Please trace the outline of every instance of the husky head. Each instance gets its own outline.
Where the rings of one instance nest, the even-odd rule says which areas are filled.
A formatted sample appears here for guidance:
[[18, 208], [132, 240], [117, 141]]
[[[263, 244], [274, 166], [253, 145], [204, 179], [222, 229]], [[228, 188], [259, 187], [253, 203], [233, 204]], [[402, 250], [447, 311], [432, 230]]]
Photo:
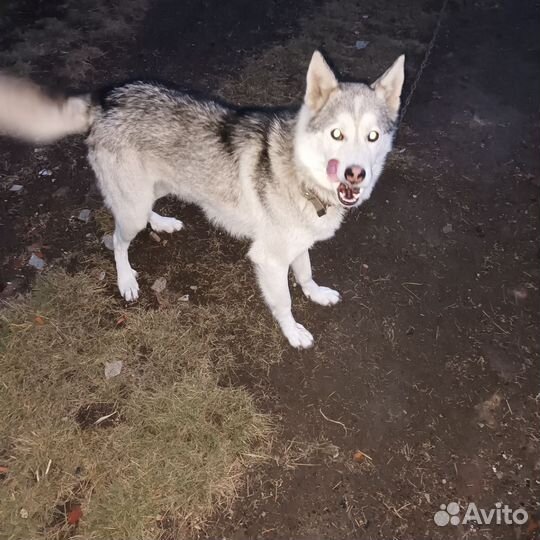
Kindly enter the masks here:
[[353, 207], [368, 199], [381, 172], [387, 155], [391, 149], [400, 103], [400, 98], [404, 77], [404, 55], [400, 56], [388, 70], [370, 86], [359, 83], [339, 83], [320, 53], [315, 51], [308, 69], [306, 93], [299, 117], [295, 150], [296, 156], [303, 167], [307, 169], [319, 187], [328, 192], [345, 208]]

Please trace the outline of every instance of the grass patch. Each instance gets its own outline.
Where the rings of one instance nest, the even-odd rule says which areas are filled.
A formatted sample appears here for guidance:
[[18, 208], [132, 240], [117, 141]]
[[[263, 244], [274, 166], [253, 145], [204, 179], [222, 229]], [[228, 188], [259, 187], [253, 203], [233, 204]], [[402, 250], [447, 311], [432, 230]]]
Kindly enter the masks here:
[[[435, 13], [427, 13], [420, 3], [409, 4], [400, 19], [399, 36], [389, 37], [386, 29], [395, 26], [395, 3], [391, 0], [381, 0], [374, 4], [360, 4], [352, 0], [327, 0], [308, 16], [300, 19], [298, 35], [281, 44], [265, 48], [262, 53], [258, 52], [246, 62], [243, 69], [223, 81], [219, 89], [219, 96], [233, 103], [268, 106], [300, 104], [305, 88], [305, 78], [311, 56], [315, 49], [322, 49], [327, 59], [335, 68], [339, 79], [372, 82], [384, 72], [400, 54], [407, 53], [407, 71], [413, 67], [412, 58], [421, 57], [430, 38], [435, 20]], [[355, 21], [355, 31], [345, 35], [343, 13], [353, 14]], [[368, 40], [368, 47], [360, 52], [355, 46], [356, 40]]]
[[[153, 309], [125, 308], [108, 294], [108, 287], [89, 272], [71, 276], [57, 271], [39, 280], [32, 294], [8, 306], [2, 313], [0, 370], [2, 375], [0, 398], [0, 464], [8, 469], [0, 479], [0, 534], [15, 539], [40, 538], [104, 538], [108, 539], [182, 537], [203, 524], [217, 508], [231, 504], [244, 471], [256, 454], [264, 453], [271, 428], [267, 418], [257, 413], [252, 397], [243, 389], [219, 385], [223, 358], [234, 362], [227, 340], [220, 339], [228, 323], [226, 311], [189, 305]], [[107, 364], [121, 361], [121, 373], [108, 379], [104, 375]], [[76, 523], [69, 523], [74, 508], [82, 508], [82, 518]]]
[[4, 66], [23, 76], [37, 75], [43, 72], [44, 65], [54, 63], [56, 76], [67, 80], [72, 83], [93, 77], [101, 70], [104, 58], [111, 52], [111, 47], [118, 47], [121, 42], [130, 42], [130, 38], [135, 34], [148, 9], [148, 0], [137, 0], [111, 3], [106, 0], [66, 0], [54, 9], [38, 6], [38, 15], [32, 24], [24, 24], [20, 27], [9, 22], [11, 17], [16, 18], [20, 9], [18, 2], [3, 2], [5, 22], [0, 26], [0, 30], [10, 38], [10, 46], [0, 52], [0, 60]]

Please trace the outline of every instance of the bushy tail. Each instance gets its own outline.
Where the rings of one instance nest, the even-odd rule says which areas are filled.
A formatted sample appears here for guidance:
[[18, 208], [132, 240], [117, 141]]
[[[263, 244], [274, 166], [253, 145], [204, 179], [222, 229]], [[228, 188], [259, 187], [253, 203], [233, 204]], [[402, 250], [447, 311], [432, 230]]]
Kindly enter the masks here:
[[52, 98], [32, 82], [6, 75], [0, 73], [0, 134], [11, 136], [35, 143], [49, 143], [68, 135], [73, 134], [86, 133], [92, 122], [90, 100], [87, 96], [75, 97]]

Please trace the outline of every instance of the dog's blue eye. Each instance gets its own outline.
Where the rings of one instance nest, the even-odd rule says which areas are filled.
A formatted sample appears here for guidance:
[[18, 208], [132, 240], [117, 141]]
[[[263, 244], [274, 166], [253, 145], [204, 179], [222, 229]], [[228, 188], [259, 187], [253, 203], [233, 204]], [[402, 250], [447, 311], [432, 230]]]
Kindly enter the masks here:
[[369, 142], [373, 142], [377, 141], [379, 137], [379, 133], [377, 131], [373, 130], [369, 132], [367, 138]]
[[336, 128], [332, 130], [331, 133], [332, 138], [338, 141], [342, 141], [344, 138], [344, 136], [342, 132], [339, 128]]

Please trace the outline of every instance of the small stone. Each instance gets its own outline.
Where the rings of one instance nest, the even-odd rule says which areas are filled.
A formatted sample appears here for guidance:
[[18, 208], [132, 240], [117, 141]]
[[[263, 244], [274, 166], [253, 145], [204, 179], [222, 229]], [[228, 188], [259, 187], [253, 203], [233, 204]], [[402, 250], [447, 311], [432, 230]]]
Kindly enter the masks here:
[[447, 224], [442, 228], [442, 232], [446, 234], [453, 232], [453, 228], [452, 224]]
[[101, 271], [98, 276], [98, 280], [101, 281], [103, 281], [104, 280], [106, 276], [106, 272], [105, 271]]
[[21, 518], [24, 519], [28, 519], [29, 515], [28, 510], [22, 507], [19, 513]]
[[150, 234], [150, 236], [155, 242], [160, 243], [161, 241], [161, 239], [158, 234], [153, 231], [151, 231]]
[[18, 184], [13, 184], [9, 189], [10, 192], [14, 192], [16, 193], [20, 192], [23, 188], [23, 186]]
[[189, 300], [189, 294], [186, 294], [182, 296], [179, 299], [179, 301], [186, 302], [190, 301]]
[[369, 42], [370, 41], [358, 40], [357, 40], [355, 44], [356, 49], [360, 50], [364, 49], [368, 46]]
[[161, 278], [156, 279], [151, 288], [154, 292], [159, 293], [163, 292], [166, 289], [167, 283], [166, 279], [163, 277], [159, 277]]
[[110, 379], [117, 376], [121, 373], [123, 367], [123, 363], [121, 360], [117, 360], [106, 363], [104, 370], [105, 379]]
[[48, 169], [43, 169], [39, 171], [38, 175], [41, 177], [47, 177], [52, 175], [52, 171]]
[[91, 210], [89, 209], [85, 209], [81, 210], [78, 216], [78, 219], [83, 222], [87, 224], [90, 219], [91, 215]]
[[102, 238], [102, 242], [106, 248], [112, 251], [114, 250], [114, 246], [113, 237], [111, 234], [105, 234]]
[[193, 285], [189, 287], [191, 290], [196, 291], [198, 290], [198, 286]]
[[516, 301], [522, 301], [528, 298], [528, 293], [526, 289], [522, 287], [519, 287], [512, 290], [511, 291]]
[[37, 269], [38, 270], [42, 270], [45, 266], [46, 265], [45, 261], [36, 255], [32, 254], [28, 262], [28, 265], [33, 267]]

